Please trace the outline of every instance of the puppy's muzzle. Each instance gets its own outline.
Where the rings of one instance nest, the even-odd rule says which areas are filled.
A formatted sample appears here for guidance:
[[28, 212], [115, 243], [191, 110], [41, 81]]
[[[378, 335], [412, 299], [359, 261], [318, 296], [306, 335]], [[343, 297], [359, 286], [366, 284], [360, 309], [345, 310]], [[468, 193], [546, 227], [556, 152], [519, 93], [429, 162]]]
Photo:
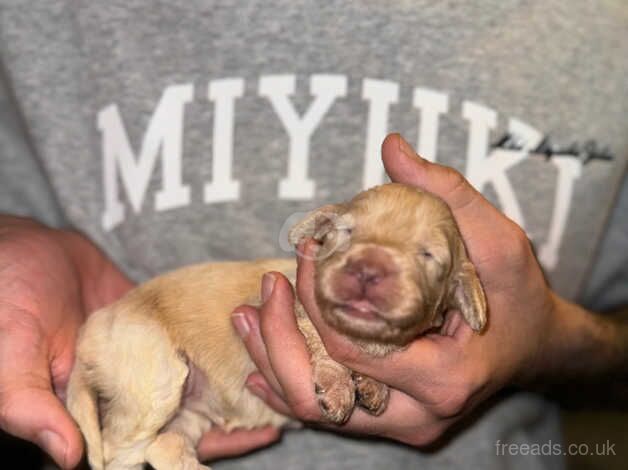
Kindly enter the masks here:
[[390, 295], [396, 291], [399, 280], [399, 269], [392, 257], [385, 248], [375, 246], [371, 246], [349, 252], [344, 261], [337, 269], [333, 277], [333, 284], [334, 296], [347, 313], [360, 318], [367, 319], [375, 317], [384, 317], [390, 306]]

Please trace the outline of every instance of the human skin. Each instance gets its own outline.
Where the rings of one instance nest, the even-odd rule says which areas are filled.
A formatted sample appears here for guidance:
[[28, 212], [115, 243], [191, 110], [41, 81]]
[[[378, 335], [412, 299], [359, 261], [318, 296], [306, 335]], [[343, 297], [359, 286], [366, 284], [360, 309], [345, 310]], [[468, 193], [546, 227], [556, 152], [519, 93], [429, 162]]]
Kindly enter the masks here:
[[[83, 441], [78, 429], [63, 405], [63, 396], [74, 359], [74, 351], [78, 330], [89, 313], [116, 300], [133, 287], [133, 283], [87, 238], [74, 231], [52, 229], [29, 219], [0, 215], [0, 428], [9, 433], [37, 444], [44, 450], [63, 468], [72, 468], [78, 464], [83, 451]], [[206, 434], [198, 446], [199, 455], [204, 459], [237, 455], [275, 441], [279, 438], [279, 430], [272, 428], [264, 428], [253, 431], [237, 431], [227, 434], [217, 429]]]
[[[487, 291], [491, 321], [485, 334], [475, 335], [457, 315], [451, 316], [444, 336], [429, 335], [412, 344], [406, 351], [378, 360], [367, 357], [322, 322], [312, 295], [313, 263], [300, 259], [298, 275], [299, 294], [333, 358], [393, 386], [389, 410], [376, 419], [358, 410], [343, 429], [352, 432], [381, 435], [417, 445], [431, 442], [456, 420], [504, 385], [515, 382], [526, 385], [548, 382], [548, 378], [591, 378], [612, 373], [625, 379], [628, 375], [628, 336], [625, 325], [600, 318], [556, 296], [546, 285], [523, 231], [495, 209], [452, 170], [420, 160], [410, 149], [403, 154], [398, 135], [391, 135], [384, 141], [383, 156], [387, 171], [394, 180], [419, 186], [442, 197], [452, 207], [469, 251]], [[63, 468], [73, 468], [83, 452], [80, 433], [61, 403], [72, 363], [77, 332], [88, 313], [115, 300], [134, 285], [92, 242], [77, 232], [51, 229], [28, 219], [0, 215], [0, 429], [40, 445]], [[261, 308], [241, 307], [233, 319], [260, 371], [249, 378], [248, 387], [280, 411], [308, 421], [320, 421], [320, 415], [310, 380], [309, 358], [292, 313], [293, 295], [287, 280], [275, 272], [265, 278], [263, 295], [267, 300]], [[205, 435], [198, 449], [202, 459], [239, 454], [275, 441], [280, 435], [278, 429], [266, 428], [256, 431], [225, 434], [218, 430]]]
[[[392, 180], [416, 186], [440, 196], [450, 207], [459, 226], [469, 254], [483, 283], [489, 306], [489, 322], [485, 332], [476, 335], [457, 313], [451, 311], [442, 334], [428, 334], [417, 339], [404, 350], [381, 358], [368, 356], [323, 321], [314, 296], [315, 242], [311, 240], [298, 249], [307, 255], [298, 259], [297, 294], [319, 332], [331, 357], [357, 371], [392, 386], [389, 406], [383, 415], [376, 418], [357, 408], [342, 431], [383, 436], [416, 446], [428, 445], [438, 439], [452, 424], [504, 386], [512, 384], [533, 388], [547, 383], [592, 380], [612, 374], [624, 380], [628, 378], [628, 329], [626, 324], [603, 318], [561, 298], [549, 288], [524, 231], [494, 207], [456, 171], [420, 158], [398, 134], [390, 134], [383, 143], [382, 154], [385, 168]], [[302, 420], [323, 424], [311, 380], [311, 368], [306, 348], [296, 326], [292, 309], [294, 294], [287, 280], [280, 273], [267, 273], [262, 280], [263, 305], [259, 309], [248, 306], [239, 307], [233, 315], [233, 321], [259, 371], [250, 376], [247, 383], [249, 389], [277, 410]]]

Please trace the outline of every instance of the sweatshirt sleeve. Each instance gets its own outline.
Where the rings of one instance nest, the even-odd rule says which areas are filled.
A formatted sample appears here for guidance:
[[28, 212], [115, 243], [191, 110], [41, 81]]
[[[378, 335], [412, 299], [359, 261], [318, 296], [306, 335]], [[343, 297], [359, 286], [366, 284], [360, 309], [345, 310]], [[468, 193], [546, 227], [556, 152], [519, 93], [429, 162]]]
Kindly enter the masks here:
[[49, 225], [57, 227], [64, 225], [63, 214], [44, 171], [36, 156], [36, 152], [28, 137], [28, 131], [21, 118], [18, 105], [11, 92], [6, 76], [0, 67], [0, 213], [31, 217]]
[[584, 296], [583, 303], [588, 307], [598, 311], [628, 310], [628, 175], [625, 174], [614, 208], [610, 216], [606, 232], [598, 251], [598, 255], [591, 274]]

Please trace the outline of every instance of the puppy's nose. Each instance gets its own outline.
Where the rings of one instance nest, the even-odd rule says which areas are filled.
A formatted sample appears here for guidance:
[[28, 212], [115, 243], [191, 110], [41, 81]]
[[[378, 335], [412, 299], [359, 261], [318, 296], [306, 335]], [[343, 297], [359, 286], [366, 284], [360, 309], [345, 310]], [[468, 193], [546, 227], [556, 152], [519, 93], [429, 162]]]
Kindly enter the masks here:
[[346, 291], [351, 291], [349, 296], [352, 298], [369, 297], [368, 293], [386, 281], [391, 278], [396, 271], [394, 262], [388, 253], [383, 249], [376, 247], [371, 247], [353, 256], [349, 257], [342, 269], [341, 283], [344, 285]]
[[345, 265], [343, 269], [345, 274], [354, 278], [362, 285], [373, 284], [379, 283], [387, 274], [385, 267], [382, 264], [370, 259], [364, 258], [360, 258], [356, 260], [349, 260]]

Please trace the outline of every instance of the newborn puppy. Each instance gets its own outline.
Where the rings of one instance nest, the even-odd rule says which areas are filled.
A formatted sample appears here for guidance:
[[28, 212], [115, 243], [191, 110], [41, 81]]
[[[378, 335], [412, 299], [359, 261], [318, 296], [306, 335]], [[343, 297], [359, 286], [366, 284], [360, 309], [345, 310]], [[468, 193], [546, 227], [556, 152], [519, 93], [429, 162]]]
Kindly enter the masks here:
[[[197, 461], [195, 449], [202, 434], [215, 425], [228, 429], [286, 425], [290, 419], [275, 412], [244, 387], [245, 379], [256, 369], [230, 322], [230, 313], [240, 304], [260, 305], [259, 280], [266, 271], [278, 271], [295, 281], [295, 260], [266, 260], [251, 262], [211, 263], [184, 268], [144, 283], [113, 304], [92, 314], [82, 329], [77, 345], [76, 358], [68, 387], [67, 405], [85, 436], [89, 463], [95, 469], [141, 469], [145, 461], [158, 470], [208, 469]], [[480, 331], [486, 323], [486, 304], [482, 287], [466, 252], [452, 214], [444, 202], [420, 190], [399, 184], [386, 184], [361, 193], [348, 203], [321, 207], [292, 228], [289, 238], [295, 245], [307, 236], [320, 241], [316, 262], [315, 296], [325, 321], [351, 339], [368, 353], [379, 357], [400, 348], [430, 328], [442, 325], [444, 312], [456, 308], [474, 330]], [[348, 419], [356, 403], [374, 415], [384, 412], [388, 397], [388, 387], [368, 377], [357, 374], [330, 358], [300, 302], [295, 303], [295, 316], [311, 355], [314, 387], [323, 417], [339, 425]]]

